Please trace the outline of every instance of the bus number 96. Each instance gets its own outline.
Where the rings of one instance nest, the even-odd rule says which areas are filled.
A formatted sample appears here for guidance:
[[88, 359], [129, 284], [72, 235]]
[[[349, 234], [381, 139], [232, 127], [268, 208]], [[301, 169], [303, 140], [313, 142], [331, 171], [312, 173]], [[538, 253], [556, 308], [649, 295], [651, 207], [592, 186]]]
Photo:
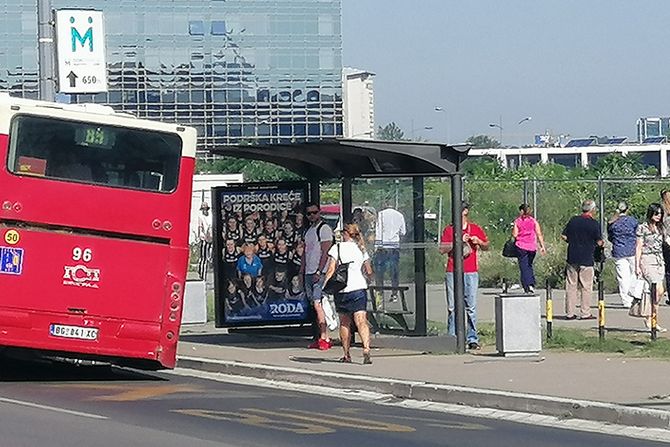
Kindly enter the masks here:
[[92, 257], [92, 250], [89, 248], [83, 249], [83, 250], [79, 247], [75, 247], [73, 250], [72, 255], [72, 260], [77, 261], [84, 260], [82, 261], [87, 262], [91, 261]]

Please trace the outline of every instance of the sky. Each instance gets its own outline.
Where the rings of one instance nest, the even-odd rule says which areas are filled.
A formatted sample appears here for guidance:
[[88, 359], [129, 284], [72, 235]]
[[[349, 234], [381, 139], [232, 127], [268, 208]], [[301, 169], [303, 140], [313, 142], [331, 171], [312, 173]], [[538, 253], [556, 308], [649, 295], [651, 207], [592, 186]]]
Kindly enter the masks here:
[[[343, 65], [375, 72], [375, 111], [377, 126], [395, 121], [409, 137], [413, 134], [434, 141], [462, 142], [472, 135], [484, 134], [500, 139], [500, 131], [488, 124], [502, 122], [503, 145], [531, 144], [535, 134], [569, 135], [573, 138], [591, 136], [627, 136], [631, 142], [636, 139], [636, 119], [645, 116], [670, 116], [670, 1], [661, 0], [342, 0]], [[517, 125], [525, 116], [533, 119]], [[444, 108], [442, 112], [435, 112], [435, 106]]]

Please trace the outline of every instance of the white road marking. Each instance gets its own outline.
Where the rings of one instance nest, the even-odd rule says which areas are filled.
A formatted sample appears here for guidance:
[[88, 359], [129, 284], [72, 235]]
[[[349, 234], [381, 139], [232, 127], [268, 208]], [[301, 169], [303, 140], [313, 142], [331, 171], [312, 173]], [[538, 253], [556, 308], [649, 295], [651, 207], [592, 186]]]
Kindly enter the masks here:
[[206, 379], [221, 382], [253, 386], [299, 392], [381, 405], [428, 411], [461, 416], [500, 420], [559, 429], [565, 429], [623, 437], [670, 443], [670, 430], [655, 428], [634, 427], [579, 419], [562, 419], [558, 417], [495, 409], [470, 407], [466, 406], [396, 398], [392, 395], [351, 389], [342, 389], [286, 382], [207, 372], [183, 368], [178, 368], [167, 372], [169, 374]]
[[99, 415], [60, 408], [53, 407], [39, 404], [31, 402], [23, 401], [0, 397], [0, 403], [5, 403], [39, 409], [61, 413], [82, 417], [94, 419], [109, 419], [105, 416]]

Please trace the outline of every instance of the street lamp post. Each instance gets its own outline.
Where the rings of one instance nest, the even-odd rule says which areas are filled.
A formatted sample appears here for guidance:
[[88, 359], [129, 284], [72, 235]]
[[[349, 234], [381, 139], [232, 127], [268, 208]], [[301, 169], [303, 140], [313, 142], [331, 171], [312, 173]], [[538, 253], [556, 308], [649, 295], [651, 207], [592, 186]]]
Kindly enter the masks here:
[[[518, 123], [519, 126], [525, 122], [531, 121], [532, 119], [531, 115], [526, 117], [522, 118]], [[521, 144], [518, 146], [522, 147], [523, 145], [523, 138], [520, 134], [521, 138]]]
[[363, 136], [371, 138], [373, 137], [374, 132], [370, 130], [370, 131], [363, 132], [361, 133], [357, 133], [346, 138], [352, 138], [363, 137]]
[[411, 136], [411, 139], [414, 140], [415, 138], [415, 131], [418, 130], [433, 130], [433, 127], [431, 126], [424, 126], [422, 127], [416, 127], [418, 128], [412, 127], [412, 128], [410, 132]]
[[54, 31], [52, 21], [51, 0], [37, 0], [38, 36], [39, 96], [40, 100], [55, 101], [55, 80], [54, 57]]
[[503, 144], [502, 140], [503, 136], [502, 116], [500, 116], [499, 119], [499, 123], [489, 123], [489, 127], [496, 128], [500, 129], [499, 130], [499, 141], [501, 148]]
[[438, 113], [443, 113], [445, 118], [445, 143], [448, 144], [450, 138], [449, 133], [449, 121], [447, 111], [445, 107], [439, 106], [434, 106], [434, 111]]

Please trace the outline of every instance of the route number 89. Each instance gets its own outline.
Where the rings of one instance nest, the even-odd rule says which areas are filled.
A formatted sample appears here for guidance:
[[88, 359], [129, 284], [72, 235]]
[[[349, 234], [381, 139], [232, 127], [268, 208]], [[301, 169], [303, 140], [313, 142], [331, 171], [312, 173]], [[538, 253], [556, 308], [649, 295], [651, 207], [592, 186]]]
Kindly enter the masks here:
[[82, 261], [87, 262], [91, 261], [92, 257], [92, 251], [90, 248], [82, 249], [76, 246], [73, 250], [72, 255], [72, 260], [77, 261], [84, 260]]

